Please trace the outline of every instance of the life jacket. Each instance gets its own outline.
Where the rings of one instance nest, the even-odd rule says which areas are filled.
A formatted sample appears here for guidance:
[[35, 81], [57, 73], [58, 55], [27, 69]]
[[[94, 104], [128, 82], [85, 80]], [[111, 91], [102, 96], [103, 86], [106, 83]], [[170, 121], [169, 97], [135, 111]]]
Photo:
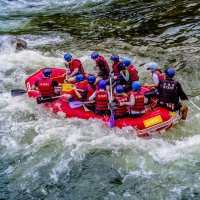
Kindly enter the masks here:
[[139, 79], [138, 72], [137, 72], [135, 67], [133, 66], [135, 65], [131, 65], [127, 68], [129, 72], [129, 79], [128, 83], [132, 83], [132, 82], [140, 80]]
[[153, 72], [152, 73], [152, 82], [153, 80], [153, 75], [155, 74], [159, 75], [158, 76], [159, 81], [164, 80], [164, 76], [161, 70], [157, 69], [159, 70], [157, 70]]
[[[128, 110], [127, 111], [127, 106], [125, 105], [123, 106], [119, 106], [115, 111], [115, 115], [118, 116], [122, 116], [127, 114]], [[121, 95], [123, 96], [115, 96], [115, 99], [118, 105], [119, 104], [122, 102], [127, 102], [128, 100], [128, 96], [125, 94]]]
[[80, 60], [76, 59], [73, 59], [69, 64], [69, 68], [71, 72], [72, 73], [76, 67], [77, 68], [79, 69], [79, 70], [77, 74], [74, 75], [81, 74], [83, 74], [84, 76], [85, 72], [84, 69]]
[[100, 61], [104, 62], [105, 67], [107, 71], [107, 74], [103, 74], [105, 75], [109, 75], [110, 71], [110, 70], [109, 66], [107, 62], [103, 56], [99, 56], [99, 59], [96, 60], [96, 65], [99, 69], [99, 71], [103, 73], [102, 69], [99, 67], [99, 63]]
[[133, 91], [135, 92], [131, 92], [130, 95], [133, 94], [135, 99], [135, 103], [131, 108], [132, 111], [139, 111], [137, 112], [142, 111], [145, 109], [144, 100], [144, 93], [140, 91]]
[[118, 70], [118, 66], [123, 64], [122, 63], [121, 61], [117, 61], [119, 62], [114, 63], [112, 67], [114, 72], [115, 77], [116, 76], [120, 74], [120, 71]]
[[[88, 83], [85, 79], [84, 81], [78, 82], [75, 84], [75, 87], [80, 90], [85, 91], [83, 90], [87, 89]], [[76, 94], [74, 90], [73, 95], [73, 100], [76, 101], [84, 101], [84, 98], [79, 98]], [[80, 93], [82, 92], [80, 91], [79, 91]]]
[[96, 110], [103, 111], [109, 110], [108, 109], [108, 102], [109, 104], [108, 92], [104, 90], [105, 91], [99, 91], [101, 90], [97, 91], [96, 92]]
[[40, 91], [41, 97], [50, 97], [54, 96], [54, 91], [53, 82], [51, 78], [43, 78], [39, 80], [38, 81], [38, 90]]
[[[87, 94], [86, 101], [89, 101], [89, 97], [92, 96], [93, 92], [94, 93], [96, 89], [96, 87], [93, 88], [90, 84], [87, 89], [88, 90]], [[91, 107], [95, 105], [95, 103], [89, 103], [85, 104], [86, 106]]]
[[179, 95], [177, 93], [177, 81], [171, 80], [163, 80], [161, 84], [160, 83], [159, 96], [159, 102], [170, 103], [174, 103], [172, 104], [178, 105], [179, 103]]

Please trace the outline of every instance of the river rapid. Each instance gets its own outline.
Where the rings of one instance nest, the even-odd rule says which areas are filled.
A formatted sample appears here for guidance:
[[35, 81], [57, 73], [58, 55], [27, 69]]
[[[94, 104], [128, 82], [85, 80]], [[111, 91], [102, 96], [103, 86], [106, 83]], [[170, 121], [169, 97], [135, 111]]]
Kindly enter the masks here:
[[[102, 122], [94, 120], [85, 121], [80, 119], [65, 119], [61, 116], [45, 111], [42, 105], [36, 105], [35, 100], [28, 98], [26, 94], [18, 97], [11, 97], [10, 90], [17, 88], [25, 89], [24, 82], [27, 77], [41, 68], [46, 66], [59, 67], [64, 67], [63, 58], [64, 53], [69, 52], [76, 58], [80, 58], [88, 72], [93, 72], [94, 63], [90, 58], [91, 51], [98, 51], [109, 60], [110, 54], [117, 53], [122, 57], [130, 57], [139, 72], [142, 83], [151, 83], [150, 74], [145, 68], [145, 64], [150, 61], [157, 61], [163, 70], [169, 67], [175, 68], [177, 79], [195, 104], [200, 107], [200, 5], [199, 0], [128, 0], [39, 0], [0, 0], [0, 153], [0, 199], [10, 200], [25, 199], [35, 199], [100, 200], [127, 200], [144, 199], [149, 200], [200, 199], [200, 112], [188, 102], [184, 102], [189, 106], [189, 114], [186, 122], [180, 122], [164, 133], [147, 139], [137, 138], [130, 127], [122, 129], [115, 128], [111, 130]], [[19, 51], [15, 48], [17, 38], [27, 42], [27, 49]]]

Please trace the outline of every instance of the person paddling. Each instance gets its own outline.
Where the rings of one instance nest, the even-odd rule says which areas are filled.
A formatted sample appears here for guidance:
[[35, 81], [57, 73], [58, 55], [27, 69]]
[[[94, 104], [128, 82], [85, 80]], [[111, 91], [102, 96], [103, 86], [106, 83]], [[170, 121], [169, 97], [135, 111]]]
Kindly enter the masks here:
[[66, 67], [68, 67], [68, 69], [66, 73], [66, 74], [61, 75], [64, 77], [65, 75], [66, 79], [66, 82], [72, 83], [76, 83], [75, 82], [76, 75], [83, 74], [84, 76], [85, 72], [83, 66], [80, 60], [78, 59], [73, 59], [72, 55], [70, 53], [66, 53], [64, 56], [64, 60], [65, 60]]
[[182, 100], [189, 100], [187, 96], [183, 90], [179, 82], [174, 80], [175, 73], [174, 69], [170, 68], [169, 68], [165, 70], [166, 79], [163, 80], [159, 82], [158, 87], [159, 96], [158, 103], [161, 106], [166, 108], [171, 111], [175, 111], [179, 110], [182, 112], [182, 116], [181, 118], [182, 120], [186, 120], [188, 111], [188, 107], [186, 105], [182, 104], [179, 102], [179, 98]]
[[[125, 84], [125, 80], [123, 79], [121, 74], [120, 73], [120, 72], [125, 70], [125, 66], [123, 64], [119, 59], [119, 55], [115, 54], [111, 56], [110, 59], [112, 63], [112, 69], [111, 76], [113, 77], [112, 80], [112, 87], [115, 88], [117, 84], [118, 85], [122, 85]], [[107, 78], [106, 83], [107, 86], [110, 85], [110, 79], [108, 79]], [[109, 90], [109, 87], [107, 87], [107, 90]]]
[[159, 70], [159, 66], [158, 64], [154, 62], [151, 62], [147, 64], [147, 70], [150, 70], [151, 71], [153, 84], [146, 84], [143, 86], [152, 87], [157, 87], [160, 81], [163, 80], [164, 80], [164, 75], [160, 69]]
[[130, 90], [131, 90], [132, 82], [140, 80], [139, 79], [138, 73], [136, 69], [132, 63], [131, 59], [129, 58], [124, 58], [123, 57], [122, 62], [126, 69], [125, 71], [125, 75], [122, 70], [121, 72], [120, 72], [122, 76], [126, 82], [126, 85], [124, 87], [124, 91], [126, 92]]
[[96, 90], [96, 85], [94, 84], [96, 80], [96, 77], [94, 76], [88, 76], [88, 84], [89, 84], [87, 88], [81, 93], [81, 97], [84, 98], [86, 102], [87, 102], [89, 103], [85, 103], [85, 105], [89, 110], [94, 111], [95, 111], [95, 103], [93, 102], [89, 102], [89, 97], [93, 96], [92, 95]]
[[80, 75], [77, 75], [75, 81], [76, 79], [76, 83], [74, 84], [72, 92], [70, 94], [66, 94], [65, 97], [70, 101], [84, 101], [84, 99], [80, 94], [80, 92], [82, 92], [87, 88], [88, 84], [86, 80], [84, 80], [84, 76], [82, 74], [78, 74]]
[[97, 52], [93, 52], [91, 55], [91, 59], [93, 59], [95, 61], [96, 65], [95, 67], [99, 70], [97, 80], [96, 78], [96, 83], [97, 83], [101, 80], [105, 80], [109, 78], [110, 70], [109, 66], [107, 62], [104, 57]]
[[95, 113], [99, 115], [106, 115], [110, 114], [110, 110], [108, 108], [108, 104], [110, 99], [110, 95], [109, 95], [108, 91], [104, 90], [106, 89], [106, 82], [104, 80], [100, 80], [98, 84], [99, 90], [94, 92], [92, 95], [92, 96], [89, 97], [89, 101], [91, 101], [95, 100]]
[[130, 106], [130, 112], [128, 116], [128, 117], [133, 118], [139, 117], [146, 113], [145, 107], [145, 103], [146, 104], [148, 103], [148, 99], [145, 97], [143, 92], [141, 92], [141, 83], [138, 81], [136, 81], [132, 83], [132, 90], [129, 95], [129, 101], [127, 102], [121, 102], [120, 104], [121, 106], [125, 105]]
[[114, 102], [119, 105], [115, 110], [114, 114], [114, 118], [117, 119], [118, 119], [122, 118], [127, 117], [128, 113], [127, 106], [123, 104], [123, 102], [127, 102], [128, 100], [128, 95], [124, 93], [124, 87], [123, 89], [122, 85], [117, 85], [115, 89], [116, 91], [116, 95], [115, 93], [114, 98], [112, 102]]
[[48, 99], [44, 102], [52, 102], [54, 99], [49, 98], [52, 97], [57, 96], [61, 93], [57, 93], [54, 91], [54, 87], [61, 85], [56, 81], [52, 79], [51, 78], [52, 70], [48, 68], [47, 68], [45, 69], [44, 69], [42, 73], [43, 73], [43, 77], [35, 82], [31, 89], [32, 90], [38, 89], [43, 100]]

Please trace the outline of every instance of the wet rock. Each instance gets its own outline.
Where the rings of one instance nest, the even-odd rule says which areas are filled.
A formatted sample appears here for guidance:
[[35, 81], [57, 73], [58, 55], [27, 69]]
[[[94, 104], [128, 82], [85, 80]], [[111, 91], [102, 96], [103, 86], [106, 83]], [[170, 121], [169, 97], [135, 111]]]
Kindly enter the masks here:
[[28, 49], [27, 48], [27, 42], [21, 39], [16, 39], [16, 50]]
[[101, 199], [110, 191], [112, 191], [112, 189], [117, 187], [117, 186], [122, 184], [122, 178], [118, 171], [112, 167], [111, 163], [106, 158], [106, 156], [102, 155], [96, 155], [92, 154], [87, 155], [83, 161], [73, 167], [69, 176], [66, 181], [67, 187], [67, 191], [64, 193], [67, 194], [68, 199], [96, 199], [96, 197], [100, 197], [98, 198]]

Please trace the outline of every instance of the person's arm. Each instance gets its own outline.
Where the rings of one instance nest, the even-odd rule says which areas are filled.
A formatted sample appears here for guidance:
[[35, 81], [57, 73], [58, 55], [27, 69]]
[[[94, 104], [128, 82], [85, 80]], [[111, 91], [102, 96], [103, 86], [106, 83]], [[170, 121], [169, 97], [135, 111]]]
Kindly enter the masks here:
[[118, 71], [122, 71], [125, 70], [125, 66], [124, 68], [123, 64], [119, 64], [117, 67]]
[[124, 73], [121, 71], [120, 73], [125, 80], [128, 81], [129, 79], [130, 74], [127, 68], [125, 71], [125, 76]]
[[76, 88], [77, 87], [74, 87], [74, 91], [76, 94], [78, 98], [82, 98], [81, 94], [79, 92]]
[[131, 94], [130, 99], [130, 101], [128, 102], [124, 102], [124, 105], [131, 106], [133, 106], [135, 103], [135, 98], [133, 94]]
[[39, 88], [37, 88], [38, 86], [38, 80], [32, 85], [31, 90], [35, 90]]
[[177, 92], [181, 100], [188, 100], [188, 98], [184, 91], [183, 90], [179, 82], [177, 84]]
[[95, 99], [96, 97], [96, 92], [95, 92], [89, 97], [89, 101], [91, 101]]
[[61, 86], [63, 85], [59, 83], [55, 80], [52, 81], [53, 86], [58, 87], [56, 86]]
[[68, 78], [71, 77], [75, 76], [79, 71], [78, 67], [77, 69], [76, 67], [72, 73], [68, 75]]
[[88, 93], [88, 89], [85, 89], [81, 94], [82, 98], [86, 99], [84, 98], [86, 98]]
[[144, 97], [144, 104], [148, 104], [148, 98]]
[[104, 62], [102, 61], [101, 61], [98, 63], [99, 67], [103, 73], [103, 75], [107, 75], [109, 73], [106, 67], [105, 66]]
[[150, 87], [157, 87], [159, 83], [159, 79], [158, 75], [154, 73], [152, 77], [153, 83], [154, 84], [146, 84], [143, 86]]

